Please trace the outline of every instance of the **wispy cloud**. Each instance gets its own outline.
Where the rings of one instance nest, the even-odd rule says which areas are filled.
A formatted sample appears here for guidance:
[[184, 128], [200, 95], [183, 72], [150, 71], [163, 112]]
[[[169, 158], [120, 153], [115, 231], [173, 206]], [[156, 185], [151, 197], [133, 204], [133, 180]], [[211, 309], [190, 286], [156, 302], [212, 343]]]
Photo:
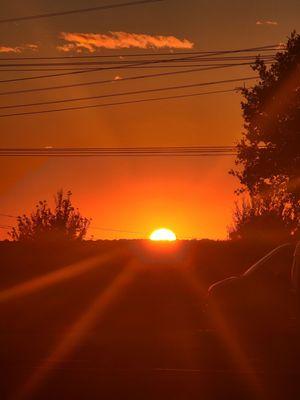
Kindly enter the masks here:
[[38, 45], [29, 43], [30, 44], [27, 44], [19, 46], [14, 46], [0, 45], [0, 53], [13, 53], [17, 54], [21, 53], [25, 51], [37, 51], [38, 49]]
[[20, 51], [18, 47], [1, 46], [0, 46], [0, 53], [19, 53]]
[[258, 20], [257, 22], [256, 20], [256, 25], [262, 25], [273, 26], [277, 26], [278, 24], [278, 22], [273, 20]]
[[108, 34], [90, 33], [73, 33], [61, 32], [60, 37], [66, 42], [56, 48], [59, 50], [65, 52], [73, 51], [80, 52], [85, 51], [94, 52], [98, 49], [104, 48], [105, 49], [125, 49], [132, 48], [145, 49], [149, 48], [160, 49], [164, 48], [173, 49], [192, 49], [195, 44], [186, 39], [180, 39], [174, 36], [153, 35], [122, 32], [109, 32]]

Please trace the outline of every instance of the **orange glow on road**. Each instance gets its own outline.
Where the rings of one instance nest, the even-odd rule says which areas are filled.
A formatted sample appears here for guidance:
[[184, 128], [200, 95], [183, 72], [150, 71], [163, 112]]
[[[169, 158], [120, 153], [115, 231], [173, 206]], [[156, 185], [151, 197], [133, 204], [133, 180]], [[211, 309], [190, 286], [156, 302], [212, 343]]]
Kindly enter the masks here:
[[107, 309], [114, 301], [118, 300], [119, 293], [132, 283], [136, 275], [137, 268], [135, 263], [131, 263], [119, 274], [103, 292], [101, 292], [84, 312], [65, 333], [49, 354], [40, 364], [22, 387], [17, 390], [14, 399], [21, 400], [31, 398], [37, 389], [41, 386], [53, 369], [54, 366], [59, 364], [68, 357], [85, 338], [86, 335], [97, 321], [103, 316]]
[[12, 287], [0, 291], [0, 303], [13, 299], [17, 298], [42, 290], [47, 287], [52, 286], [56, 284], [76, 277], [87, 272], [92, 269], [111, 261], [115, 257], [110, 253], [108, 253], [81, 261], [75, 264], [70, 265], [55, 271], [16, 285]]

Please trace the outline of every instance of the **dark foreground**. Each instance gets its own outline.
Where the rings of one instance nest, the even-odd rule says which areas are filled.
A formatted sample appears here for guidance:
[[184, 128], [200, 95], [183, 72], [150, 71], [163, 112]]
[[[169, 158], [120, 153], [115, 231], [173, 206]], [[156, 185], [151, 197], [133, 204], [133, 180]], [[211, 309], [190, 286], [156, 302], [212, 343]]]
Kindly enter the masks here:
[[[299, 338], [297, 330], [286, 327], [278, 331], [257, 334], [255, 330], [248, 335], [242, 334], [221, 315], [210, 316], [205, 307], [207, 288], [212, 281], [237, 271], [258, 256], [224, 248], [213, 251], [209, 244], [204, 245], [207, 256], [201, 255], [194, 245], [182, 245], [185, 250], [148, 247], [144, 244], [125, 245], [120, 243], [77, 253], [68, 250], [39, 253], [33, 250], [1, 247], [2, 276], [0, 298], [1, 319], [0, 323], [1, 357], [0, 395], [1, 399], [107, 399], [273, 399], [297, 399], [300, 393]], [[209, 265], [210, 253], [218, 254], [219, 264]], [[263, 253], [265, 249], [256, 250]]]

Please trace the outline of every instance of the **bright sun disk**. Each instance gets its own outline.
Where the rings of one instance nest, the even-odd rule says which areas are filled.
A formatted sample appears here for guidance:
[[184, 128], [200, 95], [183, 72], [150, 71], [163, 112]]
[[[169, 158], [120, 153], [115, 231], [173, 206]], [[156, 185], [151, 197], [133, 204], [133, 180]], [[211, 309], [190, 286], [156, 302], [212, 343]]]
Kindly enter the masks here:
[[152, 232], [149, 238], [153, 241], [174, 241], [176, 240], [176, 236], [174, 232], [173, 232], [169, 229], [164, 228], [160, 228]]

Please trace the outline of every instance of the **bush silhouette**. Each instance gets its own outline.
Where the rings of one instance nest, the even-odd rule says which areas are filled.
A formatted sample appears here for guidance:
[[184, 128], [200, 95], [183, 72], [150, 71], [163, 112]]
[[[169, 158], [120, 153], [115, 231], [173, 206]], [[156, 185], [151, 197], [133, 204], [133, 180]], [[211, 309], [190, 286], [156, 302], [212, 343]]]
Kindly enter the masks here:
[[235, 240], [241, 239], [243, 240], [264, 243], [268, 243], [277, 244], [290, 240], [291, 224], [288, 218], [284, 218], [282, 208], [280, 204], [272, 204], [259, 197], [247, 200], [244, 198], [240, 204], [236, 203], [233, 215], [233, 224], [229, 227], [228, 231], [230, 239]]
[[53, 211], [49, 206], [46, 200], [38, 202], [34, 211], [29, 215], [22, 215], [17, 218], [17, 227], [12, 229], [9, 236], [15, 241], [39, 241], [37, 242], [82, 240], [85, 236], [91, 220], [85, 217], [80, 214], [79, 210], [74, 208], [71, 200], [72, 194], [69, 190], [65, 195], [62, 189], [56, 193], [55, 199], [55, 206]]

